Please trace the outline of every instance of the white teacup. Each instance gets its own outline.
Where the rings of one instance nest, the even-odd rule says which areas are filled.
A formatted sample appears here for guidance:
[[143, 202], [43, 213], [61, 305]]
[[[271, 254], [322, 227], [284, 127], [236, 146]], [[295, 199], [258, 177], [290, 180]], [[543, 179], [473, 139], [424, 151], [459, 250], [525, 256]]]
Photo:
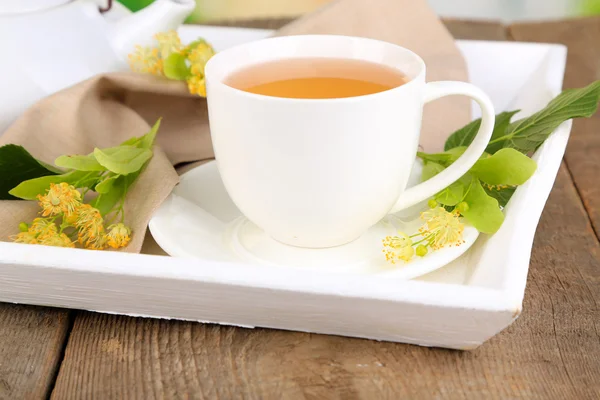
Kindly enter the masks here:
[[[219, 170], [230, 197], [245, 216], [276, 240], [294, 246], [317, 248], [341, 245], [354, 240], [389, 213], [394, 213], [429, 198], [461, 177], [481, 156], [491, 136], [494, 123], [494, 110], [490, 100], [478, 87], [462, 82], [425, 82], [425, 64], [418, 55], [397, 45], [364, 38], [327, 35], [304, 35], [272, 38], [241, 45], [216, 54], [207, 64], [205, 70], [211, 135]], [[224, 83], [227, 77], [242, 68], [261, 63], [283, 59], [323, 57], [364, 60], [396, 68], [410, 78], [410, 82], [390, 90], [369, 95], [336, 99], [295, 99], [257, 95], [233, 88]], [[406, 189], [407, 181], [418, 150], [423, 104], [447, 95], [466, 95], [475, 100], [482, 108], [482, 122], [479, 131], [470, 146], [454, 164], [428, 181]]]

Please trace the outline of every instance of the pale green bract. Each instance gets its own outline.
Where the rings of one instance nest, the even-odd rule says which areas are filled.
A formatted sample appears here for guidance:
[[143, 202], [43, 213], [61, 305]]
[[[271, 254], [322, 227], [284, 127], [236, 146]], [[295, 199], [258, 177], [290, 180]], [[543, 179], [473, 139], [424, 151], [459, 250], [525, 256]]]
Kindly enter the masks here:
[[97, 193], [101, 194], [105, 194], [109, 192], [114, 186], [117, 180], [119, 179], [120, 175], [113, 175], [115, 176], [110, 176], [101, 181], [97, 184], [96, 185], [94, 189]]
[[190, 68], [187, 66], [186, 59], [182, 54], [176, 53], [172, 53], [164, 60], [163, 69], [165, 76], [170, 79], [177, 80], [185, 80], [191, 75]]
[[455, 206], [463, 200], [467, 189], [464, 182], [465, 178], [463, 177], [435, 195], [434, 198], [436, 201], [446, 206]]
[[93, 155], [64, 155], [59, 157], [55, 160], [55, 164], [60, 167], [79, 170], [80, 171], [104, 171], [107, 169], [98, 163], [98, 162]]
[[45, 193], [50, 186], [51, 183], [57, 184], [61, 182], [65, 182], [71, 185], [73, 185], [81, 181], [82, 184], [87, 174], [88, 175], [86, 171], [81, 171], [73, 170], [64, 174], [47, 176], [31, 179], [21, 183], [8, 192], [14, 196], [26, 200], [36, 200], [37, 196]]
[[536, 162], [530, 158], [514, 149], [509, 148], [505, 148], [488, 157], [485, 157], [476, 162], [470, 171], [471, 173], [482, 181], [490, 185], [506, 185], [511, 186], [524, 184], [533, 174], [537, 167]]
[[125, 145], [115, 147], [103, 149], [98, 148], [94, 149], [94, 156], [99, 163], [108, 170], [114, 173], [122, 175], [127, 175], [140, 169], [152, 156], [152, 150]]
[[156, 136], [159, 129], [160, 125], [162, 119], [160, 117], [148, 133], [140, 137], [133, 137], [120, 144], [123, 145], [128, 145], [146, 149], [151, 149], [155, 141]]
[[436, 162], [432, 161], [429, 161], [425, 160], [421, 176], [421, 181], [425, 181], [431, 178], [436, 175], [440, 172], [444, 170], [445, 168], [444, 166]]
[[470, 183], [464, 200], [468, 206], [467, 210], [460, 213], [478, 230], [483, 233], [492, 234], [498, 230], [504, 221], [504, 215], [500, 208], [497, 200], [487, 195], [481, 184], [477, 178], [471, 177]]

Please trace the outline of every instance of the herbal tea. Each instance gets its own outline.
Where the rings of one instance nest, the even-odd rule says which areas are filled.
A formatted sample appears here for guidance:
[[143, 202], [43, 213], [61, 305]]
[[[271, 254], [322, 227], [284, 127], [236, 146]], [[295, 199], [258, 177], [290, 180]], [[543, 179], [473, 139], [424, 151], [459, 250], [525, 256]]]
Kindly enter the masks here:
[[229, 86], [251, 93], [269, 96], [288, 98], [319, 99], [342, 98], [359, 96], [372, 94], [388, 90], [402, 85], [408, 82], [408, 78], [398, 70], [384, 65], [360, 60], [327, 58], [298, 58], [296, 59], [285, 59], [254, 65], [233, 73], [225, 82]]

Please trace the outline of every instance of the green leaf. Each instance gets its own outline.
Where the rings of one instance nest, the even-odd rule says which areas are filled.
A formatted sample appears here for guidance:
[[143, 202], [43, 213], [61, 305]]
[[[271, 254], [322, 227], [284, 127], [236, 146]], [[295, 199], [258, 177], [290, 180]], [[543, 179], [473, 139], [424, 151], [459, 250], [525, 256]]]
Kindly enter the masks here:
[[140, 147], [139, 144], [143, 136], [137, 137], [134, 136], [126, 140], [119, 145], [122, 146], [129, 146]]
[[[478, 131], [481, 123], [481, 119], [477, 119], [450, 135], [446, 141], [444, 148], [446, 151], [456, 147], [470, 145]], [[492, 134], [492, 138], [503, 136], [508, 126], [513, 115], [521, 110], [515, 110], [513, 111], [503, 112], [496, 115], [494, 129]]]
[[91, 203], [92, 206], [97, 208], [101, 213], [104, 216], [110, 213], [117, 204], [127, 193], [132, 184], [133, 184], [144, 169], [142, 169], [128, 175], [114, 177], [116, 178], [107, 192], [99, 194]]
[[441, 153], [430, 153], [418, 152], [416, 155], [425, 161], [431, 162], [435, 162], [442, 165], [446, 167], [455, 162], [465, 151], [467, 147], [459, 147], [453, 148]]
[[[470, 181], [470, 178], [465, 181], [465, 178], [463, 177], [435, 195], [434, 199], [438, 202], [446, 206], [453, 206], [461, 202], [464, 196], [466, 188]], [[445, 169], [444, 165], [431, 161], [425, 161], [424, 164], [421, 179], [423, 181], [430, 179]]]
[[471, 173], [482, 181], [490, 185], [520, 185], [526, 182], [532, 176], [536, 169], [537, 165], [535, 161], [514, 149], [506, 148], [500, 150], [491, 156], [478, 160], [470, 171]]
[[190, 69], [186, 63], [186, 58], [182, 54], [176, 53], [171, 53], [164, 61], [163, 67], [164, 69], [164, 73], [167, 78], [177, 80], [184, 80], [190, 76]]
[[49, 188], [51, 183], [59, 183], [64, 181], [65, 177], [62, 175], [52, 175], [32, 179], [24, 181], [19, 184], [8, 192], [14, 197], [26, 200], [35, 200], [37, 196], [44, 193]]
[[125, 145], [114, 147], [101, 150], [97, 148], [94, 151], [94, 156], [99, 163], [115, 174], [126, 175], [140, 170], [144, 165], [152, 156], [152, 151], [148, 149]]
[[445, 169], [446, 168], [442, 165], [438, 163], [431, 161], [425, 161], [424, 164], [421, 176], [421, 181], [423, 182], [428, 180], [439, 173]]
[[161, 122], [162, 118], [159, 118], [152, 127], [150, 131], [146, 134], [140, 138], [140, 142], [138, 146], [139, 147], [145, 149], [151, 150], [154, 144], [156, 136], [160, 127]]
[[148, 149], [152, 149], [162, 118], [159, 118], [152, 127], [150, 131], [146, 134], [142, 136], [138, 137], [133, 137], [121, 143], [121, 146], [125, 145]]
[[494, 198], [488, 195], [477, 178], [471, 176], [471, 182], [464, 200], [468, 206], [468, 210], [461, 213], [477, 230], [483, 233], [492, 234], [498, 230], [504, 221], [504, 215], [499, 207], [498, 201]]
[[[514, 110], [512, 111], [504, 112], [496, 115], [494, 129], [490, 141], [494, 140], [505, 135], [510, 124], [511, 118], [517, 113], [521, 110]], [[487, 146], [490, 147], [490, 151], [486, 150], [487, 153], [495, 153], [498, 149], [493, 146]]]
[[481, 119], [478, 119], [471, 122], [462, 128], [456, 131], [449, 136], [446, 141], [444, 146], [444, 150], [449, 150], [456, 147], [463, 146], [468, 146], [472, 141], [479, 129], [481, 123]]
[[433, 197], [436, 201], [446, 206], [454, 206], [461, 202], [465, 194], [467, 188], [463, 182], [460, 178], [459, 180], [455, 182], [438, 193]]
[[125, 176], [117, 176], [115, 180], [113, 181], [109, 190], [105, 193], [101, 193], [93, 200], [89, 203], [94, 207], [97, 208], [103, 216], [111, 212], [113, 208], [125, 195], [127, 190], [126, 185]]
[[36, 159], [21, 146], [9, 144], [0, 148], [0, 200], [9, 200], [18, 198], [13, 195], [9, 194], [9, 191], [22, 182], [35, 178], [56, 175], [64, 172], [48, 164], [42, 162]]
[[514, 122], [509, 126], [505, 135], [491, 140], [487, 151], [491, 153], [505, 147], [514, 148], [524, 153], [537, 149], [545, 140], [561, 123], [572, 118], [592, 116], [597, 110], [600, 99], [600, 81], [597, 81], [583, 88], [565, 90], [555, 98], [543, 109], [529, 117]]
[[64, 155], [59, 157], [55, 160], [55, 164], [61, 167], [83, 171], [104, 171], [107, 169], [99, 164], [95, 158], [92, 153], [91, 155]]
[[117, 180], [121, 175], [114, 175], [106, 178], [97, 184], [94, 189], [97, 193], [101, 194], [105, 194], [112, 190]]
[[72, 185], [76, 185], [76, 187], [88, 187], [80, 185], [85, 182], [86, 186], [90, 180], [97, 179], [97, 174], [81, 171], [71, 171], [61, 175], [46, 176], [32, 179], [22, 182], [9, 192], [12, 195], [19, 198], [27, 200], [35, 200], [38, 195], [43, 194], [49, 189], [51, 183], [56, 183], [65, 182]]
[[484, 185], [484, 189], [488, 195], [496, 199], [501, 207], [505, 207], [508, 202], [514, 193], [517, 187], [509, 187], [500, 189], [492, 188], [485, 186]]
[[[127, 193], [131, 186], [142, 172], [152, 155], [152, 148], [162, 119], [158, 119], [157, 121], [148, 133], [140, 137], [134, 137], [124, 142], [113, 150], [107, 149], [99, 151], [106, 153], [108, 151], [110, 157], [119, 152], [115, 149], [122, 148], [129, 149], [133, 148], [141, 151], [134, 162], [140, 165], [138, 169], [128, 174], [122, 174], [110, 177], [101, 182], [96, 185], [95, 189], [99, 194], [91, 203], [94, 207], [98, 208], [103, 216], [111, 212], [115, 206], [120, 202]], [[118, 164], [116, 169], [121, 169], [122, 165]], [[114, 161], [110, 159], [109, 163]], [[118, 173], [118, 172], [111, 170], [113, 172]], [[119, 157], [123, 156], [122, 153]]]

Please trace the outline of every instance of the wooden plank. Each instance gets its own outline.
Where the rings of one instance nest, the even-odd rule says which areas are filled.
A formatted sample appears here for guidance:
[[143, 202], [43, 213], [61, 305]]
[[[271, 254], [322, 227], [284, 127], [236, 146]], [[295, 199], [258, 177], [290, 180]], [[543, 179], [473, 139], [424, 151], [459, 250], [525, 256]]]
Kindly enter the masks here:
[[588, 219], [566, 170], [562, 168], [541, 222], [533, 251], [530, 281], [522, 317], [507, 330], [473, 352], [461, 352], [330, 336], [260, 329], [253, 330], [185, 322], [152, 320], [81, 312], [76, 319], [53, 395], [57, 399], [81, 398], [196, 398], [200, 399], [363, 398], [492, 398], [565, 398], [592, 399], [600, 394], [600, 363], [596, 360], [600, 350], [600, 311], [596, 305], [600, 299], [600, 245], [591, 231]]
[[[568, 46], [568, 58], [564, 88], [582, 87], [600, 78], [600, 17], [592, 17], [565, 21], [540, 23], [516, 24], [510, 27], [510, 33], [516, 40], [555, 43], [560, 43]], [[600, 237], [600, 188], [598, 174], [600, 170], [600, 113], [589, 119], [575, 121], [566, 155], [566, 163], [590, 217], [597, 236]]]
[[31, 399], [46, 398], [51, 392], [61, 359], [64, 346], [70, 325], [70, 311], [38, 307], [0, 304], [0, 399]]

